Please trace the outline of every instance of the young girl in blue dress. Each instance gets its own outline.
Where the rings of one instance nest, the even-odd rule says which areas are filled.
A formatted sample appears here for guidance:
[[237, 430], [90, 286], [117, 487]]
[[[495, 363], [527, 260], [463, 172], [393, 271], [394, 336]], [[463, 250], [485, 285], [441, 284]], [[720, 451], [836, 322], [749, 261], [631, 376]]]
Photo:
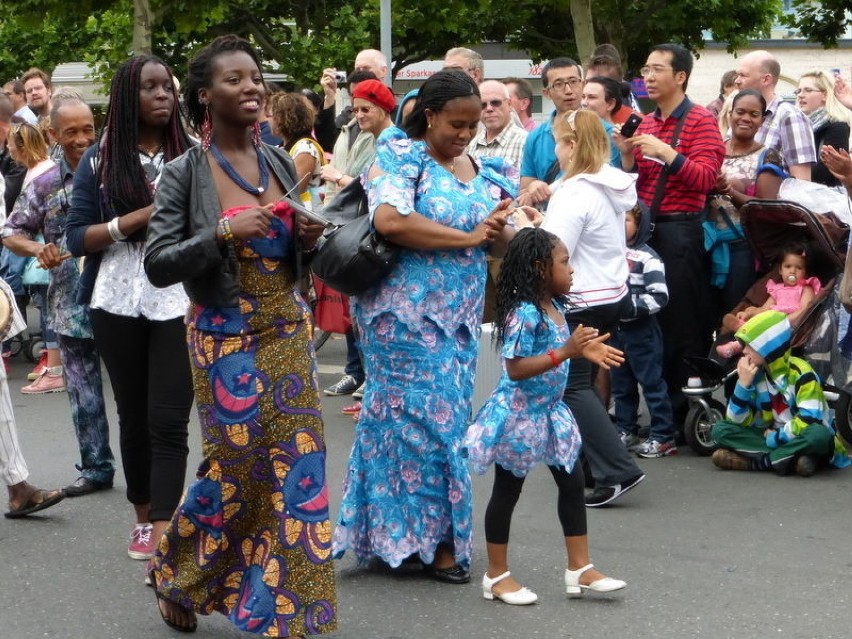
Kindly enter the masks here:
[[485, 516], [488, 569], [482, 580], [483, 597], [515, 605], [533, 604], [538, 596], [512, 578], [508, 569], [507, 550], [511, 517], [529, 470], [538, 462], [546, 463], [558, 486], [558, 514], [565, 538], [568, 560], [564, 579], [568, 595], [581, 595], [586, 590], [608, 592], [625, 588], [625, 582], [604, 576], [590, 563], [589, 556], [582, 466], [576, 463], [581, 443], [575, 419], [561, 398], [568, 376], [568, 359], [583, 357], [605, 368], [622, 364], [622, 352], [605, 344], [610, 335], [598, 335], [597, 330], [580, 326], [570, 334], [565, 318], [565, 296], [571, 288], [573, 271], [566, 246], [554, 235], [535, 227], [520, 230], [509, 245], [497, 286], [496, 337], [502, 348], [504, 370], [495, 390], [476, 415], [464, 441], [474, 471], [482, 475], [494, 463], [494, 485]]

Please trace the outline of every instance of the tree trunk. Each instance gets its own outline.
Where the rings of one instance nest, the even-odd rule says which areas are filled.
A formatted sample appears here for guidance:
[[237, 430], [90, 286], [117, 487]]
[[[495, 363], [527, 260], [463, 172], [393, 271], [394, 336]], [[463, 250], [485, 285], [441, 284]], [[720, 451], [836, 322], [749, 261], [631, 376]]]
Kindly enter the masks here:
[[150, 0], [133, 0], [134, 8], [134, 16], [132, 38], [132, 52], [136, 55], [152, 53], [152, 29], [151, 27], [152, 17], [150, 5]]
[[570, 10], [574, 28], [574, 32], [580, 63], [584, 65], [590, 57], [596, 45], [595, 40], [591, 6], [591, 0], [570, 0]]

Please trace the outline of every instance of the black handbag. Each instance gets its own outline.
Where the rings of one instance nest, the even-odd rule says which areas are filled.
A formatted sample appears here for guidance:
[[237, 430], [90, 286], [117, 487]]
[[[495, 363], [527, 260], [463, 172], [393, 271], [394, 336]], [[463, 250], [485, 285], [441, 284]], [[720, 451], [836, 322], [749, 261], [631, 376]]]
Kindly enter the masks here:
[[311, 270], [330, 287], [342, 293], [352, 296], [360, 294], [379, 283], [389, 272], [398, 258], [401, 247], [386, 240], [372, 228], [368, 213], [367, 194], [360, 179], [355, 179], [342, 189], [324, 209], [323, 214], [335, 226], [323, 234], [318, 243], [317, 252], [311, 262]]

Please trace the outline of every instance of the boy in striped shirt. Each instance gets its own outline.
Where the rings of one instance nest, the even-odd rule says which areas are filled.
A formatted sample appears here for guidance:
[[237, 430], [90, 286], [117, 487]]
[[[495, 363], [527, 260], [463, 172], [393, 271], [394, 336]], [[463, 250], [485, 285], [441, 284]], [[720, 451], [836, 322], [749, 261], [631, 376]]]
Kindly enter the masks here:
[[738, 380], [728, 404], [725, 420], [714, 425], [711, 434], [720, 447], [711, 458], [718, 468], [730, 470], [773, 470], [781, 476], [793, 472], [801, 476], [811, 476], [820, 464], [829, 461], [838, 468], [852, 465], [842, 442], [834, 432], [820, 379], [807, 361], [792, 355], [790, 348], [792, 332], [787, 316], [779, 311], [765, 311], [750, 319], [736, 333], [734, 337], [744, 345], [743, 354], [737, 365]]
[[[668, 303], [668, 290], [664, 265], [658, 254], [646, 244], [651, 234], [651, 226], [647, 207], [641, 203], [625, 213], [625, 234], [629, 272], [628, 286], [630, 306], [612, 339], [612, 345], [625, 352], [625, 365], [611, 371], [612, 393], [615, 400], [616, 424], [626, 448], [644, 458], [658, 458], [678, 453], [674, 433], [673, 413], [666, 382], [663, 376], [663, 338], [656, 314]], [[638, 386], [640, 385], [650, 414], [650, 434], [647, 441], [641, 443], [638, 433], [637, 415], [639, 406]]]

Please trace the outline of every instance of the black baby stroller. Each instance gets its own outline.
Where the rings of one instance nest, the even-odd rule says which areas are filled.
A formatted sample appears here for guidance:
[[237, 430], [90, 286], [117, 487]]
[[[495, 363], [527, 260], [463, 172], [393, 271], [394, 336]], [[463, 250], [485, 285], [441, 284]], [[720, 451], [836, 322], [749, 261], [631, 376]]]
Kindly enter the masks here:
[[[758, 273], [762, 274], [750, 288], [740, 303], [725, 316], [709, 356], [705, 358], [691, 357], [686, 361], [694, 373], [683, 390], [689, 401], [690, 407], [684, 426], [684, 439], [697, 454], [708, 455], [716, 448], [710, 432], [713, 424], [724, 417], [726, 406], [712, 395], [723, 385], [728, 397], [735, 378], [737, 357], [726, 359], [716, 353], [715, 345], [731, 340], [737, 326], [736, 313], [750, 306], [761, 307], [768, 298], [766, 283], [771, 278], [778, 280], [778, 275], [773, 266], [782, 247], [791, 242], [801, 242], [807, 246], [809, 275], [817, 276], [823, 287], [813, 301], [794, 331], [792, 344], [794, 352], [808, 360], [824, 381], [830, 376], [830, 355], [803, 352], [805, 345], [810, 342], [816, 327], [822, 326], [820, 318], [823, 313], [830, 312], [833, 302], [832, 290], [843, 269], [850, 228], [833, 214], [815, 214], [793, 202], [777, 200], [751, 200], [740, 209], [741, 224], [758, 265]], [[826, 392], [829, 403], [850, 412], [852, 407], [847, 394], [827, 385]]]

